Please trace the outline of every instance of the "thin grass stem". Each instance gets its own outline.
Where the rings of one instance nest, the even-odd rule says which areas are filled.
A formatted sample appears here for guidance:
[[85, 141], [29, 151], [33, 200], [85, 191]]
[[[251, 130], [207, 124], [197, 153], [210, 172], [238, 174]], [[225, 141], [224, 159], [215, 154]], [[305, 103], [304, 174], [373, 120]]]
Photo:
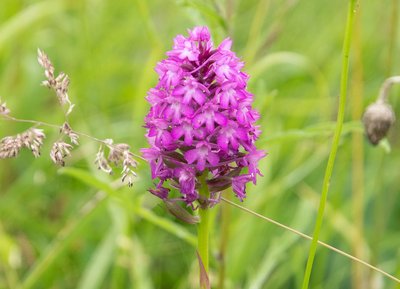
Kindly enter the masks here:
[[392, 0], [391, 7], [386, 10], [391, 11], [390, 21], [389, 40], [388, 38], [389, 45], [387, 59], [386, 67], [387, 69], [387, 77], [389, 77], [392, 73], [394, 61], [396, 45], [398, 27], [399, 11], [399, 1], [397, 0]]
[[302, 285], [302, 289], [308, 289], [315, 256], [320, 232], [322, 225], [325, 206], [327, 199], [330, 182], [337, 153], [342, 130], [345, 111], [349, 65], [349, 56], [352, 37], [354, 18], [356, 11], [357, 0], [350, 0], [348, 6], [347, 20], [346, 24], [342, 56], [342, 67], [340, 87], [339, 106], [336, 127], [331, 148], [331, 150], [325, 172], [322, 188], [319, 207], [312, 240], [309, 251], [307, 263]]
[[[36, 126], [42, 126], [49, 127], [55, 129], [59, 129], [59, 131], [62, 127], [62, 125], [58, 125], [40, 121], [25, 119], [21, 119], [17, 118], [7, 115], [1, 115], [1, 117], [5, 120], [17, 122], [22, 123], [30, 123], [35, 125]], [[91, 140], [108, 146], [109, 144], [107, 141], [94, 137], [85, 133], [80, 132], [74, 130], [74, 133], [78, 134], [79, 136], [83, 136]], [[137, 158], [147, 162], [148, 161], [141, 156], [137, 154], [132, 153], [133, 156]]]
[[[278, 222], [272, 219], [262, 215], [242, 206], [235, 203], [222, 197], [221, 200], [239, 209], [257, 217], [263, 220], [273, 224], [286, 230], [298, 235], [303, 238], [308, 240], [312, 240], [313, 238], [297, 230], [285, 225]], [[363, 265], [371, 269], [384, 275], [394, 281], [400, 284], [400, 280], [394, 276], [370, 264], [343, 251], [324, 242], [317, 240], [317, 244], [327, 248], [337, 253]]]

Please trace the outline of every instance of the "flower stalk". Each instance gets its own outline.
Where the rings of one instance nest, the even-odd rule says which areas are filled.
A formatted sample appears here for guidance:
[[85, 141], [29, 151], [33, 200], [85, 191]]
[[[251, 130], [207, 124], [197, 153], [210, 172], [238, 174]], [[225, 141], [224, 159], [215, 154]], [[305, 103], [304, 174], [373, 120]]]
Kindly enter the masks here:
[[379, 96], [378, 94], [377, 102], [381, 102], [386, 103], [388, 102], [389, 92], [393, 84], [399, 84], [400, 82], [400, 76], [393, 76], [388, 78], [387, 78], [382, 85], [380, 89]]
[[[167, 58], [159, 62], [155, 69], [160, 78], [158, 84], [148, 92], [147, 99], [151, 106], [145, 119], [146, 135], [150, 147], [142, 149], [143, 157], [150, 163], [152, 179], [158, 179], [156, 187], [148, 190], [169, 205], [181, 200], [194, 210], [199, 207], [200, 222], [198, 226], [198, 256], [200, 268], [200, 288], [210, 288], [208, 276], [209, 264], [209, 245], [210, 209], [220, 201], [221, 192], [231, 187], [233, 192], [241, 202], [246, 196], [246, 184], [250, 182], [256, 183], [257, 175], [262, 175], [258, 167], [258, 161], [267, 154], [254, 145], [261, 132], [256, 122], [260, 114], [252, 107], [253, 95], [247, 89], [248, 75], [242, 71], [244, 64], [231, 49], [232, 39], [226, 38], [219, 46], [214, 47], [208, 27], [195, 27], [188, 31], [188, 36], [179, 35], [175, 36], [173, 49], [166, 53]], [[174, 214], [178, 210], [172, 209], [173, 214], [178, 217], [182, 214]]]
[[198, 239], [197, 248], [200, 260], [199, 259], [200, 273], [200, 289], [206, 289], [208, 285], [206, 281], [203, 278], [203, 269], [206, 276], [208, 276], [209, 266], [208, 255], [209, 257], [209, 250], [210, 228], [210, 209], [207, 203], [210, 196], [206, 179], [207, 172], [206, 170], [200, 178], [199, 177], [201, 186], [199, 190], [200, 197], [199, 201], [200, 203], [199, 210], [200, 222], [198, 226]]

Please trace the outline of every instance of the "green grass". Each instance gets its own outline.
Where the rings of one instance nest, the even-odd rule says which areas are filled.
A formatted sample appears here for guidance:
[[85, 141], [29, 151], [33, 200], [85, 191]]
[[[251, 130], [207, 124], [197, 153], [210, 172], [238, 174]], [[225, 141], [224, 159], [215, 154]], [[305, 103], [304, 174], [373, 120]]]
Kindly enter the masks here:
[[[263, 131], [258, 145], [270, 154], [259, 164], [263, 174], [256, 186], [250, 185], [244, 206], [312, 236], [323, 179], [333, 135], [340, 91], [341, 57], [348, 1], [309, 0], [303, 1], [205, 0], [149, 1], [107, 0], [65, 1], [3, 0], [0, 11], [0, 95], [16, 117], [62, 123], [62, 113], [52, 92], [39, 85], [44, 75], [36, 61], [36, 51], [39, 46], [51, 57], [57, 71], [62, 70], [71, 77], [70, 98], [77, 105], [70, 118], [72, 128], [100, 138], [112, 138], [117, 142], [128, 142], [136, 153], [145, 145], [143, 119], [149, 107], [144, 98], [148, 89], [155, 85], [157, 78], [153, 68], [171, 46], [173, 37], [196, 25], [209, 25], [216, 44], [229, 35], [234, 41], [234, 49], [246, 63], [246, 70], [251, 75], [250, 90], [255, 96], [255, 106], [261, 113], [260, 125]], [[168, 213], [160, 201], [145, 191], [152, 185], [148, 166], [140, 160], [137, 181], [132, 188], [119, 188], [112, 182], [119, 176], [107, 176], [97, 170], [93, 162], [98, 146], [82, 138], [80, 147], [67, 162], [67, 168], [61, 170], [52, 165], [48, 155], [52, 141], [58, 138], [57, 132], [46, 128], [47, 138], [42, 157], [36, 160], [26, 151], [17, 159], [0, 160], [0, 288], [110, 288], [198, 288], [198, 271], [196, 253], [196, 226], [183, 223]], [[399, 35], [399, 22], [391, 7], [397, 1], [361, 1], [359, 28], [353, 31], [360, 41], [351, 52], [350, 63], [349, 96], [335, 165], [331, 179], [328, 200], [319, 239], [395, 275], [400, 275], [399, 193], [400, 131], [398, 125], [393, 127], [385, 144], [373, 148], [365, 139], [355, 140], [362, 135], [362, 127], [353, 108], [361, 110], [374, 100], [381, 84], [388, 75], [400, 74]], [[220, 264], [218, 257], [220, 247], [225, 249], [225, 288], [301, 289], [310, 242], [242, 211], [232, 207], [228, 214], [214, 210], [211, 216], [210, 273], [213, 288], [217, 288]], [[382, 288], [400, 288], [399, 284], [332, 251], [318, 247], [316, 254], [309, 288], [363, 288], [359, 281], [382, 282]], [[0, 137], [16, 134], [28, 127], [24, 124], [0, 121]], [[399, 88], [394, 87], [390, 97], [395, 111], [399, 112]], [[224, 238], [219, 232], [229, 232], [229, 239]], [[229, 216], [229, 222], [221, 221], [222, 216]], [[359, 272], [360, 278], [351, 272]]]

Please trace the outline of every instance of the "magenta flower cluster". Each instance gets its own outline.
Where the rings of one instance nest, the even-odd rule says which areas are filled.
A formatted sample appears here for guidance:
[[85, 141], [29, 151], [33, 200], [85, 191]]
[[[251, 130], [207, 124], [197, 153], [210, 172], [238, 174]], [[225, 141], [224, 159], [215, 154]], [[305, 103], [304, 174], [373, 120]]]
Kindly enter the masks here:
[[[159, 83], [148, 92], [147, 100], [152, 105], [146, 119], [147, 137], [151, 148], [142, 149], [143, 156], [150, 162], [152, 178], [160, 181], [150, 192], [163, 199], [171, 198], [171, 192], [164, 182], [169, 181], [170, 187], [176, 187], [181, 194], [175, 199], [181, 199], [191, 206], [196, 199], [202, 204], [212, 204], [217, 201], [220, 192], [231, 186], [236, 196], [242, 201], [246, 195], [246, 183], [251, 181], [256, 184], [256, 175], [261, 173], [257, 168], [259, 159], [265, 156], [265, 152], [256, 149], [255, 142], [261, 131], [254, 123], [260, 116], [252, 107], [253, 95], [246, 90], [248, 75], [241, 71], [244, 65], [231, 49], [232, 42], [228, 37], [214, 50], [208, 27], [195, 27], [186, 38], [180, 34], [175, 38], [173, 50], [167, 52], [168, 58], [158, 63], [155, 69], [159, 76]], [[210, 194], [210, 200], [201, 200], [199, 194], [200, 176], [204, 175]]]

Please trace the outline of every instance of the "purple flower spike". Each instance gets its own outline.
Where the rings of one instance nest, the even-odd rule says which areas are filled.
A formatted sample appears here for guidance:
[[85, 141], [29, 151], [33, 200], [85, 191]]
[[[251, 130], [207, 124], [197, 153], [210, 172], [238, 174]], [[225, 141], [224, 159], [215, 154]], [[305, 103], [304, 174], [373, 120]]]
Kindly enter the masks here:
[[[211, 206], [218, 201], [219, 192], [232, 186], [235, 195], [242, 201], [246, 196], [246, 183], [251, 182], [256, 183], [256, 177], [261, 174], [258, 168], [258, 161], [265, 156], [265, 152], [256, 149], [255, 142], [262, 131], [254, 124], [259, 117], [258, 112], [252, 108], [253, 96], [246, 88], [249, 76], [241, 71], [244, 65], [231, 49], [232, 42], [228, 37], [218, 47], [214, 49], [208, 27], [196, 27], [188, 32], [189, 36], [178, 35], [175, 39], [173, 49], [167, 53], [168, 58], [158, 63], [155, 69], [159, 76], [159, 81], [155, 88], [150, 89], [146, 98], [151, 105], [150, 111], [146, 117], [147, 138], [151, 148], [142, 149], [143, 157], [150, 163], [153, 180], [159, 178], [159, 184], [149, 191], [164, 200], [172, 197], [173, 192], [164, 185], [169, 181], [170, 186], [179, 189], [180, 199], [193, 207], [195, 201], [200, 201], [202, 206]], [[198, 190], [201, 185], [199, 180], [201, 175], [205, 175], [208, 188], [213, 199], [201, 202]]]

